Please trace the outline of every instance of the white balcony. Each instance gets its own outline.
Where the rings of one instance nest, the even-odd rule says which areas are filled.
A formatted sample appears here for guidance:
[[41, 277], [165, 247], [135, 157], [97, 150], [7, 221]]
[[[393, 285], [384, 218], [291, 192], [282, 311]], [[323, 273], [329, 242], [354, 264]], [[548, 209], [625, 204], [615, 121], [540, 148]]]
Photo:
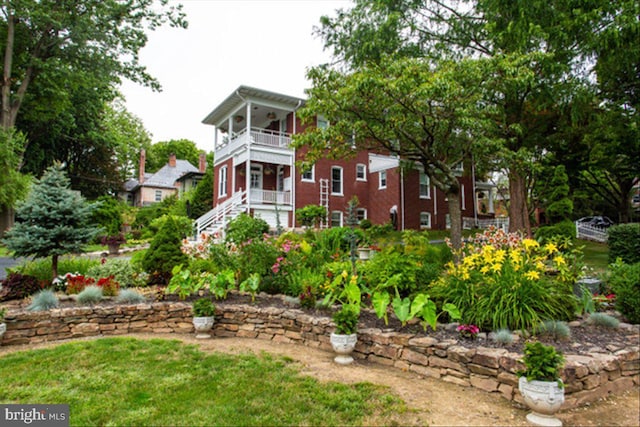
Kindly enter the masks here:
[[291, 191], [277, 191], [258, 189], [250, 189], [250, 204], [270, 204], [287, 205], [291, 205]]
[[247, 128], [234, 135], [230, 141], [216, 147], [215, 154], [216, 163], [225, 159], [233, 153], [245, 150], [247, 146], [251, 145], [252, 147], [290, 150], [288, 149], [291, 142], [291, 135], [286, 133], [275, 131], [254, 128], [247, 135]]

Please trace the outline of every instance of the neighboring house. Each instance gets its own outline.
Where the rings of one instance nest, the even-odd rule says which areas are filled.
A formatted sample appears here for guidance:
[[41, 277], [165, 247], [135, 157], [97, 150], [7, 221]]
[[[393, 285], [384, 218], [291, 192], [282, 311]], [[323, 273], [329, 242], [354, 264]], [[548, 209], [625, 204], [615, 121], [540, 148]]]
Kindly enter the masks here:
[[[346, 222], [348, 201], [354, 196], [359, 198], [358, 219], [368, 218], [373, 224], [382, 224], [392, 221], [397, 229], [444, 229], [449, 225], [448, 210], [444, 193], [436, 189], [427, 176], [418, 170], [403, 172], [396, 157], [361, 151], [349, 160], [320, 160], [309, 171], [301, 172], [295, 163], [304, 159], [304, 150], [290, 148], [291, 136], [306, 130], [295, 113], [304, 102], [303, 99], [245, 86], [240, 86], [209, 114], [202, 122], [215, 127], [213, 210], [197, 220], [198, 232], [217, 232], [231, 219], [243, 211], [261, 217], [273, 227], [279, 225], [285, 228], [296, 228], [295, 210], [310, 204], [324, 205], [328, 214], [327, 226], [343, 226]], [[474, 219], [481, 215], [476, 210], [478, 192], [491, 195], [490, 186], [485, 183], [478, 189], [469, 172], [474, 168], [460, 166], [462, 216]], [[485, 199], [485, 217], [492, 217], [493, 202]], [[328, 126], [327, 122], [320, 117], [313, 126]]]
[[199, 167], [195, 167], [189, 161], [176, 159], [175, 155], [170, 155], [168, 163], [155, 173], [146, 173], [145, 169], [146, 155], [145, 150], [141, 150], [138, 179], [131, 179], [124, 183], [124, 190], [121, 194], [121, 198], [125, 198], [129, 204], [139, 207], [145, 206], [162, 201], [165, 198], [175, 194], [182, 195], [184, 192], [194, 188], [204, 175], [206, 167], [205, 153], [200, 154]]

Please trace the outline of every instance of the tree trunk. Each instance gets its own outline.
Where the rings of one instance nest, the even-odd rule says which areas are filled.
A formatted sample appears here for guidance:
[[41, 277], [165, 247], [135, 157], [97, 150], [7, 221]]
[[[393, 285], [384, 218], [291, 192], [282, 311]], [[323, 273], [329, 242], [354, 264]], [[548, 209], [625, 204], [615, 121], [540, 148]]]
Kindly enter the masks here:
[[55, 254], [57, 255], [52, 255], [52, 269], [53, 279], [55, 279], [58, 275], [58, 261], [59, 255]]
[[450, 190], [445, 194], [448, 199], [448, 206], [450, 218], [450, 223], [451, 227], [450, 231], [451, 235], [451, 242], [454, 249], [460, 249], [462, 246], [462, 215], [460, 201], [459, 187]]
[[15, 17], [10, 9], [10, 5], [7, 5], [8, 16], [7, 17], [7, 34], [5, 44], [5, 48], [3, 66], [3, 75], [1, 101], [2, 102], [1, 111], [1, 124], [3, 129], [7, 130], [12, 127], [11, 120], [12, 115], [11, 108], [11, 77], [13, 53], [15, 26]]
[[525, 232], [527, 236], [531, 236], [531, 228], [527, 206], [527, 191], [525, 179], [517, 172], [513, 170], [509, 170], [509, 193], [510, 197], [509, 204], [509, 232], [515, 232], [520, 231]]

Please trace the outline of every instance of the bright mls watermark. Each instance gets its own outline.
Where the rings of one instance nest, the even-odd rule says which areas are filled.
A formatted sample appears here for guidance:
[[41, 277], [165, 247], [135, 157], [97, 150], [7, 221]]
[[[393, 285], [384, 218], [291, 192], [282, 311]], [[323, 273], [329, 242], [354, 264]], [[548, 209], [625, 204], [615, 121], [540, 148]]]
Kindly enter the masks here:
[[0, 404], [0, 426], [7, 427], [24, 426], [45, 427], [69, 427], [69, 404], [54, 404], [50, 405], [42, 404]]

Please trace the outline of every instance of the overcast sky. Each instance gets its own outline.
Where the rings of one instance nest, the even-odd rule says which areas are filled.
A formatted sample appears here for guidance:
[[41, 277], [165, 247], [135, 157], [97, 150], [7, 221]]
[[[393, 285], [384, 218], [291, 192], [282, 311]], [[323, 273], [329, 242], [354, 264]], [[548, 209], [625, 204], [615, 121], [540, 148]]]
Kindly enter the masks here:
[[189, 24], [187, 30], [166, 27], [149, 33], [149, 42], [140, 55], [140, 62], [147, 66], [149, 72], [160, 81], [164, 91], [158, 93], [146, 88], [127, 82], [120, 88], [126, 99], [127, 110], [142, 119], [154, 142], [185, 138], [194, 141], [198, 147], [207, 151], [213, 150], [213, 127], [201, 123], [203, 118], [240, 85], [246, 85], [294, 96], [304, 97], [304, 89], [310, 86], [305, 76], [308, 67], [327, 62], [331, 56], [324, 50], [322, 40], [312, 35], [313, 27], [318, 25], [321, 15], [333, 15], [336, 9], [350, 7], [350, 1], [344, 0], [182, 0]]

